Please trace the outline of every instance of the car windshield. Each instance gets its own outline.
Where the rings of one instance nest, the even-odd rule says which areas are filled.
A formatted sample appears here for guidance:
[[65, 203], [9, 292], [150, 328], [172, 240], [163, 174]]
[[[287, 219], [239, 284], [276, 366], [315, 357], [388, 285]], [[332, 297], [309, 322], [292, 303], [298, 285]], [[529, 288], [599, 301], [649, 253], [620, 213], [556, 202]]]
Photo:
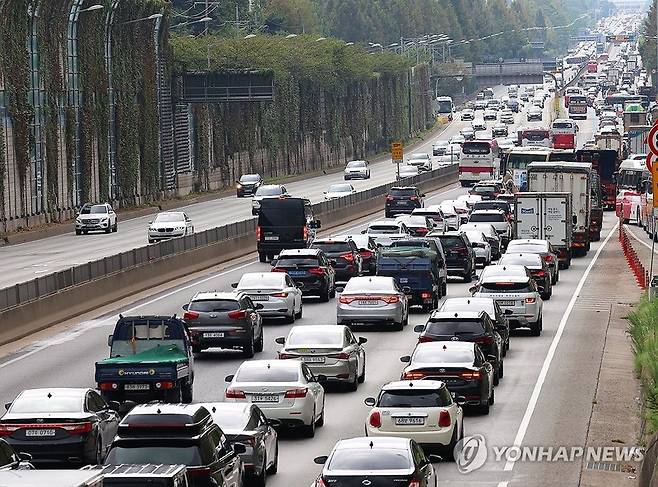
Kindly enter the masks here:
[[466, 348], [460, 347], [456, 349], [451, 349], [449, 345], [444, 345], [442, 350], [438, 351], [435, 347], [428, 348], [422, 347], [416, 350], [414, 353], [412, 362], [421, 363], [468, 363], [472, 364], [474, 361], [474, 353], [472, 348]]
[[260, 186], [256, 193], [256, 196], [273, 196], [282, 194], [282, 189], [278, 186]]
[[382, 392], [379, 398], [378, 407], [383, 408], [390, 407], [413, 408], [423, 408], [444, 407], [450, 405], [450, 394], [446, 390], [444, 395], [441, 390], [425, 390], [414, 388], [415, 389], [395, 390], [387, 390]]
[[283, 276], [277, 273], [264, 273], [260, 274], [247, 274], [243, 275], [238, 284], [238, 288], [243, 289], [279, 288], [285, 286]]
[[520, 283], [516, 282], [505, 282], [501, 280], [501, 282], [486, 282], [481, 285], [480, 292], [510, 293], [528, 293], [532, 291], [528, 282], [524, 282]]
[[415, 159], [413, 160], [419, 159], [429, 160], [429, 156], [428, 154], [420, 153], [413, 153], [410, 157], [410, 159]]
[[326, 253], [351, 252], [352, 248], [348, 242], [317, 242], [317, 241], [313, 243], [312, 248], [317, 248], [321, 249]]
[[156, 464], [198, 466], [203, 464], [198, 446], [194, 446], [178, 447], [172, 446], [150, 446], [129, 447], [119, 446], [112, 447], [104, 463], [108, 465], [131, 464]]
[[465, 154], [489, 154], [491, 151], [491, 145], [487, 142], [471, 142], [463, 144], [462, 151]]
[[189, 303], [189, 311], [206, 312], [227, 312], [240, 309], [240, 305], [238, 301], [233, 299], [211, 299], [207, 300], [196, 300]]
[[363, 161], [352, 161], [348, 163], [346, 167], [349, 168], [364, 168], [366, 167], [366, 163]]
[[554, 122], [553, 124], [553, 128], [556, 129], [572, 129], [573, 127], [572, 123], [566, 122]]
[[411, 468], [411, 462], [409, 454], [406, 450], [398, 449], [381, 449], [383, 448], [374, 449], [367, 448], [362, 449], [348, 448], [336, 450], [331, 457], [328, 467], [331, 470], [375, 471], [380, 470], [398, 470]]
[[318, 345], [336, 347], [342, 347], [344, 334], [342, 327], [338, 327], [335, 329], [314, 330], [315, 326], [304, 326], [293, 329], [286, 340], [286, 347], [295, 347], [303, 345]]
[[468, 221], [475, 222], [504, 222], [506, 217], [502, 214], [473, 213], [470, 217]]
[[294, 257], [284, 256], [279, 258], [276, 264], [276, 267], [294, 267], [298, 266], [305, 267], [311, 266], [312, 267], [317, 267], [319, 264], [317, 257], [304, 257], [302, 256], [298, 257]]
[[260, 179], [259, 175], [244, 175], [240, 178], [240, 182], [245, 183], [251, 183], [258, 182]]
[[173, 222], [179, 222], [184, 221], [184, 216], [179, 213], [161, 213], [156, 216], [154, 221], [158, 223]]
[[459, 237], [455, 236], [440, 236], [439, 238], [444, 249], [448, 249], [455, 250], [460, 248], [464, 248], [466, 247], [463, 240]]
[[368, 233], [383, 234], [396, 234], [400, 233], [400, 229], [398, 226], [390, 225], [373, 225], [368, 228]]
[[474, 206], [474, 210], [480, 210], [495, 209], [505, 211], [506, 213], [510, 212], [510, 206], [507, 202], [491, 201], [484, 201], [480, 202], [476, 202]]
[[415, 189], [411, 188], [392, 188], [389, 192], [389, 196], [403, 197], [415, 196]]
[[107, 207], [104, 205], [84, 205], [80, 211], [80, 214], [104, 214], [108, 212]]
[[111, 350], [111, 357], [129, 356], [133, 355], [160, 347], [170, 347], [174, 346], [178, 347], [181, 351], [185, 350], [184, 329], [182, 325], [164, 322], [162, 320], [144, 321], [124, 322], [114, 330], [113, 339]]
[[368, 292], [373, 293], [382, 292], [387, 293], [396, 292], [391, 279], [377, 279], [365, 278], [361, 279], [357, 278], [351, 278], [346, 285], [344, 289], [344, 293], [359, 293]]
[[329, 186], [328, 191], [329, 192], [351, 192], [353, 188], [348, 184], [337, 184]]
[[482, 334], [484, 331], [482, 323], [478, 321], [470, 320], [463, 321], [461, 320], [448, 320], [432, 321], [431, 319], [426, 328], [426, 333], [434, 335], [450, 335], [473, 334]]
[[10, 409], [11, 413], [31, 414], [66, 413], [79, 413], [82, 409], [82, 395], [78, 393], [74, 394], [68, 394], [55, 392], [52, 394], [45, 391], [39, 395], [34, 391], [27, 391], [12, 402]]
[[297, 382], [299, 379], [299, 373], [298, 368], [288, 367], [271, 367], [269, 363], [267, 366], [260, 366], [256, 367], [252, 366], [240, 368], [235, 378], [235, 382]]

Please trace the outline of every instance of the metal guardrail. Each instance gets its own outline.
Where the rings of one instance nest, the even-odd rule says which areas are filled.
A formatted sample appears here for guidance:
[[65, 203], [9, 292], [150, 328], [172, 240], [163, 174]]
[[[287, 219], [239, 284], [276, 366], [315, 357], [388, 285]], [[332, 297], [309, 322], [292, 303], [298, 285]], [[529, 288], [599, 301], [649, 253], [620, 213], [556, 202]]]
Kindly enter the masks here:
[[[131, 268], [146, 265], [151, 262], [220, 242], [254, 233], [256, 228], [256, 218], [249, 219], [213, 228], [190, 235], [140, 247], [75, 266], [1, 289], [0, 290], [0, 312], [55, 294], [65, 289], [83, 284], [115, 274]], [[314, 213], [319, 216], [375, 198], [384, 196], [392, 186], [399, 185], [401, 182], [392, 182], [337, 199], [317, 203], [313, 205]], [[415, 185], [430, 181], [435, 178], [457, 173], [456, 165], [444, 167], [404, 180], [404, 185]]]

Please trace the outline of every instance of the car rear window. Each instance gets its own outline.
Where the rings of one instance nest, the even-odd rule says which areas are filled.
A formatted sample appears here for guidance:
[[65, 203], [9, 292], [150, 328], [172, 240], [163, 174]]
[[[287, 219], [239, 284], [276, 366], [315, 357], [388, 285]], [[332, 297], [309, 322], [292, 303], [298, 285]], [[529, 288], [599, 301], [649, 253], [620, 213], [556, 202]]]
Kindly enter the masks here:
[[523, 256], [511, 254], [506, 254], [499, 260], [498, 265], [522, 265], [528, 267], [542, 267], [542, 262], [541, 257], [537, 254], [524, 254]]
[[427, 348], [420, 348], [415, 351], [413, 357], [413, 363], [434, 363], [438, 364], [443, 363], [467, 363], [472, 364], [474, 361], [474, 353], [472, 348], [465, 348], [461, 347], [452, 349], [449, 345], [445, 345], [442, 350], [438, 351], [435, 347]]
[[280, 257], [276, 264], [277, 267], [288, 267], [303, 266], [301, 267], [309, 266], [313, 266], [317, 267], [320, 263], [316, 257]]
[[401, 231], [398, 226], [383, 225], [375, 225], [368, 228], [368, 233], [385, 234], [397, 234]]
[[397, 197], [405, 197], [414, 196], [416, 193], [414, 189], [412, 188], [402, 188], [398, 189], [392, 188], [394, 189], [389, 190], [389, 195]]
[[474, 210], [485, 210], [492, 209], [505, 211], [506, 213], [510, 213], [510, 207], [508, 203], [503, 202], [489, 201], [484, 202], [478, 202], [474, 204]]
[[198, 466], [203, 464], [199, 447], [195, 446], [184, 446], [179, 447], [173, 446], [146, 446], [134, 447], [115, 446], [110, 451], [104, 463], [109, 465], [132, 464], [153, 464]]
[[306, 216], [303, 202], [301, 200], [289, 199], [272, 199], [262, 202], [260, 207], [258, 225], [262, 227], [303, 227], [306, 223]]
[[15, 400], [11, 405], [10, 409], [11, 413], [20, 413], [24, 414], [37, 413], [77, 413], [82, 411], [82, 399], [80, 395], [62, 395], [55, 393], [48, 399], [45, 392], [39, 397], [28, 395], [23, 395]]
[[396, 407], [419, 408], [442, 407], [450, 405], [452, 403], [450, 394], [447, 389], [433, 390], [421, 390], [415, 388], [412, 390], [388, 390], [381, 393], [379, 400], [378, 407]]
[[481, 291], [488, 292], [496, 292], [525, 293], [532, 292], [529, 283], [518, 283], [501, 282], [497, 283], [484, 283], [481, 287]]
[[297, 382], [299, 378], [298, 368], [266, 367], [244, 367], [239, 370], [235, 378], [236, 381], [241, 382]]
[[333, 330], [321, 330], [323, 331], [314, 330], [315, 327], [311, 326], [304, 327], [298, 327], [290, 334], [286, 341], [286, 347], [294, 347], [302, 345], [323, 345], [335, 347], [342, 347], [344, 334], [343, 330], [340, 326]]
[[493, 192], [497, 191], [495, 186], [477, 186], [473, 188], [473, 191], [477, 193], [486, 193]]
[[282, 189], [278, 186], [262, 186], [257, 190], [256, 195], [259, 196], [274, 196], [282, 194]]
[[440, 236], [439, 238], [444, 249], [450, 249], [452, 250], [460, 248], [465, 248], [464, 242], [461, 238], [454, 236]]
[[360, 449], [349, 448], [349, 449], [337, 449], [332, 456], [328, 468], [331, 470], [346, 470], [365, 471], [388, 470], [407, 469], [411, 468], [411, 460], [407, 450], [397, 449]]
[[246, 427], [251, 415], [250, 411], [225, 409], [221, 409], [216, 412], [212, 416], [215, 423], [217, 423], [223, 430], [230, 429], [235, 429], [244, 430]]
[[312, 244], [312, 248], [317, 248], [321, 249], [326, 253], [347, 252], [351, 252], [352, 248], [349, 243], [345, 242], [316, 242]]
[[358, 279], [352, 278], [346, 285], [344, 289], [344, 293], [355, 293], [368, 292], [370, 293], [383, 292], [387, 293], [396, 292], [392, 280], [386, 279]]
[[443, 320], [439, 321], [430, 321], [425, 331], [430, 334], [443, 335], [447, 334], [451, 335], [468, 334], [480, 334], [484, 332], [483, 324], [479, 321], [471, 320], [461, 321], [463, 320]]
[[506, 217], [502, 214], [481, 214], [475, 213], [470, 216], [469, 221], [474, 222], [504, 222]]
[[189, 311], [206, 312], [226, 312], [240, 309], [240, 306], [237, 300], [216, 299], [218, 300], [197, 300], [189, 303]]

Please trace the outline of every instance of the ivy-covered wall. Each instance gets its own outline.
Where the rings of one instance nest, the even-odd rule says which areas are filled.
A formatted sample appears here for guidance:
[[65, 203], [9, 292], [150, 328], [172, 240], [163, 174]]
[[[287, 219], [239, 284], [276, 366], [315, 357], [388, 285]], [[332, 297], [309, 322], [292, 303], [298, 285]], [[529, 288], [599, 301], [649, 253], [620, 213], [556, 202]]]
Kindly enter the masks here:
[[317, 171], [339, 165], [350, 159], [362, 158], [388, 149], [390, 142], [405, 139], [431, 126], [433, 122], [428, 70], [426, 65], [413, 66], [404, 58], [388, 53], [370, 54], [362, 48], [333, 39], [317, 41], [317, 36], [299, 36], [291, 39], [281, 36], [260, 36], [248, 39], [230, 39], [212, 37], [180, 37], [172, 38], [176, 72], [207, 70], [209, 58], [212, 72], [254, 69], [274, 73], [274, 102], [202, 104], [193, 107], [195, 188], [213, 189], [232, 185], [242, 172], [259, 172], [268, 178]]

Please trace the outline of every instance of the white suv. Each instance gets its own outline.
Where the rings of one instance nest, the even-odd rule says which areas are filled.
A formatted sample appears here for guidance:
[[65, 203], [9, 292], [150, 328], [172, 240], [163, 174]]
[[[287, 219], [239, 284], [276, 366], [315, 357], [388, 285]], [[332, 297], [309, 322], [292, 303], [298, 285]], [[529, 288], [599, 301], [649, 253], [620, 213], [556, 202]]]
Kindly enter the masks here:
[[490, 224], [495, 228], [501, 239], [501, 246], [505, 249], [512, 236], [512, 228], [506, 214], [502, 210], [492, 209], [487, 210], [475, 210], [471, 212], [468, 222], [471, 223], [486, 223]]

